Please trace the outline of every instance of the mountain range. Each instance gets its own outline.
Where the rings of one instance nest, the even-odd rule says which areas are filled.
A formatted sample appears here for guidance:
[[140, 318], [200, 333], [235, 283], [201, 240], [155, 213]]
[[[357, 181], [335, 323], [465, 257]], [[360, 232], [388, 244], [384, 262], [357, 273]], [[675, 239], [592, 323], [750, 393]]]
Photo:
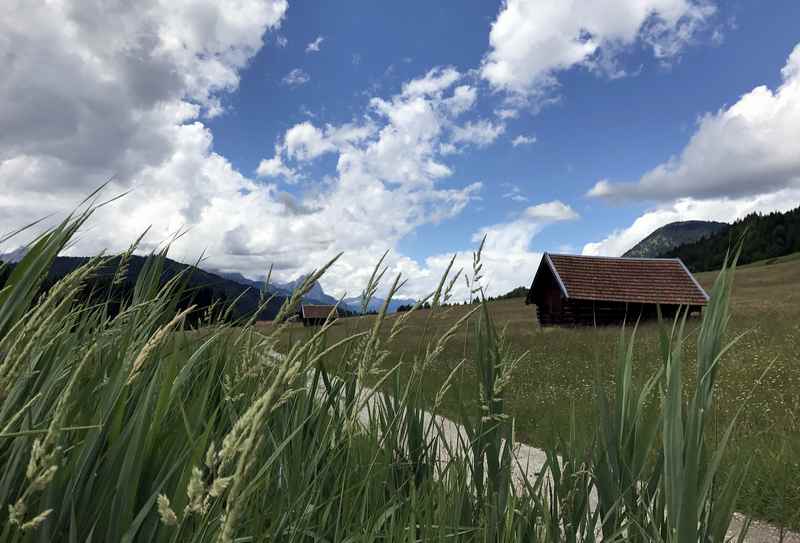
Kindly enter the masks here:
[[[247, 318], [257, 311], [262, 303], [261, 293], [258, 289], [225, 278], [196, 267], [187, 265], [164, 257], [160, 280], [162, 285], [180, 273], [189, 270], [185, 286], [186, 292], [185, 302], [188, 308], [189, 302], [196, 304], [202, 309], [216, 302], [231, 308], [230, 317], [234, 319]], [[149, 257], [132, 255], [127, 262], [125, 273], [121, 280], [112, 285], [112, 280], [119, 265], [119, 257], [113, 257], [93, 276], [84, 289], [87, 297], [91, 297], [93, 291], [104, 292], [113, 291], [113, 298], [122, 299], [131, 296], [134, 290], [134, 286]], [[62, 278], [90, 260], [88, 257], [61, 257], [54, 258], [42, 289], [46, 290]], [[275, 291], [275, 296], [259, 313], [258, 320], [273, 320], [287, 296]], [[0, 272], [0, 289], [5, 282], [22, 255], [16, 252], [0, 255], [0, 260], [7, 264]]]
[[[361, 313], [362, 300], [360, 296], [350, 297], [340, 300], [326, 293], [320, 283], [316, 282], [307, 294], [303, 296], [303, 301], [310, 304], [332, 305], [339, 303], [340, 308], [355, 314]], [[308, 276], [304, 274], [291, 281], [284, 283], [270, 281], [270, 290], [274, 290], [284, 296], [290, 296], [296, 288], [300, 287]], [[265, 282], [250, 279], [237, 272], [216, 272], [221, 276], [244, 285], [251, 286], [260, 291], [264, 289]], [[414, 304], [417, 300], [408, 298], [394, 298], [389, 302], [388, 313], [395, 313], [400, 306]], [[385, 303], [385, 299], [378, 297], [372, 297], [366, 309], [367, 313], [378, 312]]]
[[[751, 214], [731, 224], [708, 221], [684, 221], [667, 224], [651, 233], [623, 255], [627, 257], [679, 257], [693, 271], [702, 271], [719, 268], [729, 250], [743, 237], [744, 241], [739, 262], [743, 263], [772, 258], [800, 251], [800, 207], [784, 213]], [[187, 288], [208, 301], [233, 302], [232, 317], [237, 318], [252, 314], [258, 309], [264, 290], [275, 297], [262, 311], [258, 318], [262, 320], [273, 320], [284, 300], [305, 281], [306, 274], [286, 283], [273, 282], [267, 287], [264, 282], [250, 279], [239, 273], [208, 271], [164, 258], [162, 280], [166, 281], [187, 268], [192, 268]], [[341, 301], [325, 292], [318, 281], [303, 298], [305, 303], [326, 305], [340, 303], [341, 309], [350, 314], [361, 313], [361, 300], [359, 296], [347, 298]], [[88, 257], [56, 257], [46, 281], [51, 284], [88, 261]], [[132, 255], [122, 290], [131, 289], [144, 265], [146, 257]], [[0, 288], [14, 266], [25, 254], [25, 247], [0, 255], [0, 260], [9, 265], [0, 270]], [[415, 299], [397, 298], [389, 302], [388, 312], [395, 313], [401, 305], [414, 305]], [[367, 313], [378, 312], [386, 300], [374, 296], [367, 306]], [[116, 265], [116, 259], [112, 258], [106, 268], [109, 275]], [[502, 297], [511, 297], [527, 289], [522, 287]]]
[[[265, 282], [250, 279], [238, 272], [225, 272], [202, 269], [164, 258], [164, 280], [166, 281], [184, 269], [192, 268], [189, 288], [208, 288], [214, 297], [226, 300], [237, 300], [234, 315], [241, 316], [257, 310], [262, 291], [275, 296], [274, 302], [258, 316], [261, 320], [271, 320], [276, 315], [281, 303], [303, 284], [308, 275], [302, 275], [291, 281], [284, 283], [271, 281], [268, 287]], [[303, 296], [303, 301], [308, 304], [331, 305], [338, 304], [345, 313], [356, 314], [361, 312], [361, 297], [352, 297], [341, 301], [325, 292], [322, 286], [317, 281], [307, 294]], [[54, 282], [88, 261], [88, 257], [56, 257], [48, 277], [48, 281]], [[20, 247], [8, 253], [0, 254], [0, 261], [10, 264], [8, 271], [26, 254], [26, 247]], [[129, 265], [128, 281], [133, 284], [147, 257], [133, 256]], [[413, 305], [416, 300], [405, 298], [397, 298], [390, 301], [388, 312], [393, 314], [401, 305]], [[374, 296], [368, 304], [367, 312], [378, 312], [386, 300]], [[115, 258], [107, 267], [112, 268]], [[5, 280], [0, 277], [0, 284]]]

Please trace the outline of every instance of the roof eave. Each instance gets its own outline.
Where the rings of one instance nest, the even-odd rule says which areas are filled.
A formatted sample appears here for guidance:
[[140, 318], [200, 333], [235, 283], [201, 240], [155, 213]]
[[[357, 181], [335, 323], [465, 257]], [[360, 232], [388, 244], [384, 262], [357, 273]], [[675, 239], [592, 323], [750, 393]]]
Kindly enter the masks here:
[[710, 301], [710, 297], [699, 283], [680, 258], [674, 258], [681, 266], [685, 272], [689, 277], [692, 281], [696, 287], [701, 293], [707, 302]]
[[556, 279], [563, 294], [565, 298], [570, 298], [569, 294], [566, 287], [557, 270], [549, 254], [545, 252], [544, 257], [551, 271]]

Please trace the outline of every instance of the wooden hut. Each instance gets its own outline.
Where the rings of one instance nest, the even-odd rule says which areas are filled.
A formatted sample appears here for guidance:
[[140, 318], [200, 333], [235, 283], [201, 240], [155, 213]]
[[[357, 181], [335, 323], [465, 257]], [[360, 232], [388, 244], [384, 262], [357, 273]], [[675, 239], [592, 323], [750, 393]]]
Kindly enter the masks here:
[[691, 313], [699, 313], [710, 298], [680, 259], [595, 257], [591, 256], [563, 255], [545, 253], [542, 259], [526, 298], [526, 304], [535, 304], [540, 326], [563, 325], [605, 325], [654, 318], [659, 306], [664, 317], [673, 317], [680, 307], [688, 307]]
[[339, 315], [338, 310], [335, 305], [322, 305], [302, 304], [300, 307], [299, 316], [304, 326], [319, 326], [324, 324], [333, 311], [334, 313], [332, 318], [336, 319]]

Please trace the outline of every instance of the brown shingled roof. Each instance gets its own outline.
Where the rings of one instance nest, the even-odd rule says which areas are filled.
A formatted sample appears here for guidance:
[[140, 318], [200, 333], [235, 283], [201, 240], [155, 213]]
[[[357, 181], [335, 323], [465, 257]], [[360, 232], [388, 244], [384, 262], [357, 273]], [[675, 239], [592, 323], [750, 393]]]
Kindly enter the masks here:
[[645, 303], [693, 305], [705, 305], [709, 297], [679, 259], [595, 257], [591, 256], [561, 255], [545, 253], [543, 257], [555, 275], [565, 296], [572, 299], [577, 299]]
[[335, 306], [331, 305], [323, 305], [301, 304], [301, 314], [302, 318], [319, 319], [327, 319], [330, 314], [334, 310]]

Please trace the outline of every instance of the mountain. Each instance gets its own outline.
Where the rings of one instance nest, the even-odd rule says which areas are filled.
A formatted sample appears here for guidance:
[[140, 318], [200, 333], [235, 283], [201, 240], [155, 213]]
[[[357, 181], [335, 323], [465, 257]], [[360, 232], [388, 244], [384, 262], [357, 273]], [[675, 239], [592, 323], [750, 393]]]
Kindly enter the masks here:
[[[328, 305], [333, 305], [340, 301], [339, 300], [325, 293], [319, 282], [315, 282], [312, 287], [303, 298], [303, 300], [309, 303], [316, 303]], [[301, 287], [308, 275], [301, 275], [296, 279], [286, 283], [275, 283], [275, 286], [290, 295], [295, 289]]]
[[[192, 304], [198, 305], [196, 312], [198, 320], [204, 309], [215, 303], [230, 307], [230, 317], [236, 319], [249, 317], [257, 311], [262, 301], [259, 290], [192, 266], [191, 267], [164, 257], [160, 280], [162, 285], [178, 274], [190, 267], [186, 288], [186, 292], [181, 302], [186, 307]], [[149, 257], [132, 255], [128, 261], [125, 275], [118, 281], [112, 284], [119, 262], [119, 257], [114, 257], [93, 276], [84, 289], [84, 295], [90, 298], [98, 292], [105, 293], [112, 292], [112, 298], [119, 300], [132, 298], [135, 284]], [[46, 291], [59, 280], [88, 261], [89, 257], [57, 257], [52, 264], [42, 288]], [[258, 315], [258, 320], [273, 320], [285, 299], [285, 295], [277, 294]], [[5, 282], [15, 266], [9, 259], [7, 269], [0, 271], [0, 289]], [[6, 255], [2, 255], [0, 259], [5, 261]]]
[[[224, 278], [238, 283], [242, 285], [251, 287], [260, 292], [265, 289], [266, 284], [264, 281], [252, 280], [237, 272], [223, 272], [215, 270], [208, 270], [212, 273]], [[286, 296], [291, 295], [291, 290], [288, 291], [277, 283], [273, 281], [271, 281], [269, 287], [268, 291]]]
[[676, 247], [702, 239], [725, 230], [730, 226], [726, 223], [709, 221], [698, 221], [683, 221], [670, 223], [657, 229], [621, 256], [628, 257], [656, 257]]
[[27, 252], [27, 247], [22, 246], [8, 253], [0, 254], [0, 261], [7, 263], [16, 263], [24, 257]]
[[800, 207], [783, 213], [777, 212], [762, 215], [754, 213], [736, 221], [727, 228], [709, 236], [668, 250], [659, 255], [663, 257], [679, 257], [691, 271], [705, 271], [719, 269], [722, 265], [728, 252], [736, 248], [740, 240], [744, 239], [738, 263], [742, 264], [775, 258], [800, 251]]
[[[325, 293], [319, 282], [316, 282], [308, 293], [302, 297], [303, 302], [310, 304], [325, 305], [334, 305], [339, 303], [339, 299]], [[291, 296], [295, 289], [300, 287], [303, 283], [307, 275], [301, 275], [296, 279], [286, 283], [282, 283], [271, 281], [269, 287], [269, 291], [285, 297]], [[265, 282], [250, 279], [237, 272], [216, 272], [221, 276], [246, 286], [250, 286], [259, 292], [264, 290]], [[339, 304], [339, 309], [348, 314], [357, 312], [357, 306], [349, 304], [346, 301]]]
[[[389, 314], [397, 312], [397, 311], [400, 306], [407, 305], [413, 305], [416, 303], [416, 299], [403, 298], [392, 298], [387, 309]], [[367, 312], [379, 312], [385, 302], [385, 299], [374, 297], [370, 299], [367, 308]], [[345, 303], [356, 311], [360, 313], [362, 301], [360, 296], [343, 299]]]

